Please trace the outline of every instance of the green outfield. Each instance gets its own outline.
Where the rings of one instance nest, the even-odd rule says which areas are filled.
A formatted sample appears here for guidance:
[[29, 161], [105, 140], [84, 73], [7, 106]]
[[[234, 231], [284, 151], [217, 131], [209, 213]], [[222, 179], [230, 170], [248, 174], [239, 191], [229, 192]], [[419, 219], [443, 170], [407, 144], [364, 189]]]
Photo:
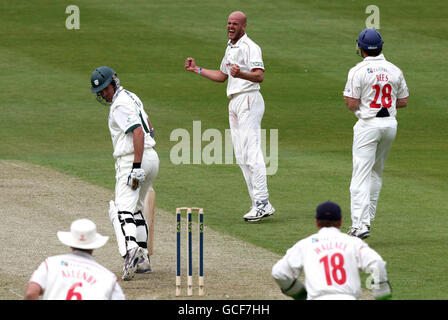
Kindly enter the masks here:
[[[174, 213], [176, 206], [204, 206], [208, 226], [281, 254], [298, 240], [316, 231], [313, 213], [317, 204], [330, 199], [342, 205], [345, 230], [350, 224], [350, 195], [352, 128], [356, 119], [346, 108], [342, 96], [348, 70], [361, 59], [355, 53], [355, 38], [365, 26], [367, 1], [255, 1], [175, 0], [101, 1], [1, 0], [0, 5], [0, 72], [1, 94], [0, 159], [15, 159], [51, 167], [110, 189], [114, 188], [115, 174], [111, 142], [107, 124], [108, 108], [97, 103], [90, 91], [90, 74], [97, 66], [108, 65], [117, 72], [122, 84], [141, 98], [154, 126], [160, 162], [159, 176], [155, 184], [158, 207]], [[385, 57], [403, 70], [410, 91], [409, 106], [398, 113], [398, 133], [384, 171], [383, 187], [369, 245], [379, 252], [386, 261], [395, 299], [448, 299], [446, 276], [448, 240], [448, 176], [447, 83], [444, 76], [448, 73], [446, 54], [448, 47], [448, 2], [444, 0], [412, 1], [378, 0]], [[278, 129], [278, 172], [267, 179], [271, 200], [277, 211], [273, 217], [254, 224], [244, 223], [242, 216], [250, 206], [247, 190], [240, 168], [235, 164], [172, 164], [169, 151], [178, 143], [170, 140], [170, 135], [176, 128], [184, 128], [192, 134], [193, 121], [201, 121], [202, 130], [217, 128], [223, 134], [229, 128], [225, 84], [215, 83], [183, 70], [185, 57], [194, 57], [198, 65], [216, 70], [219, 66], [226, 46], [226, 24], [228, 13], [242, 9], [248, 16], [247, 34], [262, 47], [266, 70], [261, 92], [265, 100], [266, 110], [262, 125], [266, 129]], [[66, 28], [66, 7], [73, 4], [80, 8], [80, 29], [71, 31]]]

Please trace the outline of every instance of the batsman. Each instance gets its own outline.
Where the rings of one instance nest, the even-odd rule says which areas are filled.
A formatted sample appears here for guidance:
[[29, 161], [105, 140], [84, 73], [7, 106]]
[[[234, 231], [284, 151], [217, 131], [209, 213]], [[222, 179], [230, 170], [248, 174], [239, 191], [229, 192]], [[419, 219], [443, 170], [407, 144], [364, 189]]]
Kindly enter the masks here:
[[[131, 280], [136, 273], [151, 273], [151, 268], [148, 249], [148, 239], [152, 239], [153, 234], [148, 235], [148, 227], [147, 220], [152, 221], [154, 198], [153, 182], [158, 175], [159, 163], [158, 153], [153, 149], [156, 144], [152, 125], [140, 99], [133, 93], [123, 88], [114, 70], [105, 65], [94, 70], [91, 76], [91, 91], [95, 94], [98, 101], [103, 104], [110, 107], [108, 124], [112, 140], [116, 174], [115, 199], [110, 201], [109, 216], [115, 232], [120, 255], [124, 258], [123, 280]], [[152, 199], [152, 205], [144, 210], [146, 199], [147, 203]], [[152, 252], [152, 243], [150, 240], [150, 247]], [[150, 214], [145, 218], [145, 212]]]

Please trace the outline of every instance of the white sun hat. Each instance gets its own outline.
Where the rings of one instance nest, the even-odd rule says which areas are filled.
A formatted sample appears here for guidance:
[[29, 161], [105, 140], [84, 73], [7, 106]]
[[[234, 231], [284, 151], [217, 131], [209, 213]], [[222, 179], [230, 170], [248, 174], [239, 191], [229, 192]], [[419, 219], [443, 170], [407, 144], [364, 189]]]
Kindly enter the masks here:
[[98, 233], [97, 232], [95, 223], [88, 219], [80, 219], [72, 222], [70, 232], [57, 231], [57, 235], [58, 239], [65, 245], [75, 248], [84, 249], [94, 249], [102, 247], [108, 241], [109, 237], [107, 236], [103, 236]]

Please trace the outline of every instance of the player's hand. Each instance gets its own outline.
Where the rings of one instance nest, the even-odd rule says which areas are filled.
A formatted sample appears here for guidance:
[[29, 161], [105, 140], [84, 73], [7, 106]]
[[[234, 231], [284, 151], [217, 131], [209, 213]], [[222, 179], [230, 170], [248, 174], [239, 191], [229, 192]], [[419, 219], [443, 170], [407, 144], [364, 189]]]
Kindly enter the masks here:
[[190, 57], [188, 57], [185, 61], [185, 69], [188, 71], [195, 72], [196, 64], [194, 59]]
[[129, 175], [128, 174], [127, 185], [131, 187], [132, 190], [135, 190], [139, 188], [144, 181], [145, 179], [145, 173], [143, 169], [139, 168], [133, 168]]
[[239, 76], [240, 72], [240, 68], [237, 64], [233, 64], [231, 69], [230, 72], [232, 77], [237, 78]]
[[374, 285], [371, 290], [372, 290], [372, 293], [376, 300], [388, 300], [392, 299], [392, 290], [389, 281], [385, 281], [378, 284], [374, 284]]
[[295, 300], [306, 300], [307, 298], [307, 292], [305, 288], [304, 287], [301, 291], [291, 297]]

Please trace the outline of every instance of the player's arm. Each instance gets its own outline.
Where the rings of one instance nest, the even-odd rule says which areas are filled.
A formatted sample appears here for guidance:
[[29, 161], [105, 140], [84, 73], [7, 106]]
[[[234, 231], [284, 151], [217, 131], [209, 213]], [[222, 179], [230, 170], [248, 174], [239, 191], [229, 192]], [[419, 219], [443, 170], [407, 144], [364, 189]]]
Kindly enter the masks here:
[[124, 106], [121, 106], [116, 108], [113, 112], [113, 116], [116, 122], [124, 132], [126, 134], [132, 134], [134, 153], [134, 157], [132, 169], [128, 176], [127, 183], [131, 188], [133, 190], [137, 190], [141, 184], [145, 179], [145, 173], [141, 166], [143, 156], [144, 146], [144, 137], [145, 135], [142, 126], [140, 122], [139, 116], [131, 112]]
[[401, 72], [399, 80], [400, 80], [400, 82], [398, 88], [397, 97], [401, 97], [396, 99], [396, 108], [403, 108], [407, 106], [408, 102], [409, 92], [403, 73]]
[[145, 134], [140, 124], [132, 130], [133, 137], [134, 157], [132, 169], [128, 177], [127, 183], [131, 188], [133, 190], [137, 190], [145, 179], [145, 174], [144, 169], [141, 168], [141, 164], [143, 156], [144, 148], [144, 138]]
[[145, 135], [141, 126], [139, 126], [132, 130], [133, 137], [134, 153], [134, 163], [141, 163], [142, 161], [143, 154], [144, 148], [144, 137]]
[[264, 70], [259, 68], [253, 69], [249, 72], [243, 72], [241, 71], [239, 66], [235, 64], [236, 65], [233, 65], [230, 71], [231, 75], [235, 78], [239, 78], [253, 82], [257, 82], [260, 83], [264, 80]]
[[353, 97], [344, 96], [344, 99], [346, 103], [347, 108], [352, 111], [355, 111], [359, 109], [360, 99], [352, 98]]
[[360, 261], [362, 261], [360, 268], [363, 271], [370, 274], [372, 280], [371, 285], [371, 290], [374, 297], [378, 300], [384, 300], [392, 298], [392, 290], [389, 282], [387, 276], [386, 263], [379, 254], [364, 243], [361, 247], [359, 251], [361, 257]]
[[119, 106], [114, 109], [112, 114], [116, 122], [121, 129], [126, 135], [131, 134], [133, 135], [134, 159], [134, 163], [141, 163], [144, 149], [144, 137], [145, 135], [141, 123], [141, 118], [135, 113], [130, 111], [127, 107], [123, 106]]
[[282, 293], [286, 295], [291, 297], [296, 300], [304, 300], [307, 296], [307, 292], [305, 287], [303, 283], [298, 279], [303, 269], [303, 265], [301, 255], [301, 244], [300, 242], [294, 246], [287, 251], [285, 256], [280, 259], [272, 268], [272, 276], [281, 289]]
[[147, 121], [149, 129], [151, 132], [153, 129], [153, 127], [151, 122], [149, 118], [147, 118]]
[[346, 103], [347, 108], [351, 111], [355, 112], [359, 109], [359, 105], [361, 101], [360, 96], [361, 98], [361, 84], [360, 73], [355, 72], [360, 69], [357, 69], [352, 68], [349, 72], [346, 84], [343, 91], [343, 97]]
[[185, 64], [185, 70], [190, 71], [205, 77], [213, 81], [218, 82], [224, 82], [228, 79], [228, 75], [219, 70], [213, 70], [207, 69], [197, 66], [194, 59], [190, 57], [186, 59]]
[[284, 257], [274, 265], [272, 269], [272, 276], [280, 288], [283, 294], [291, 297], [296, 300], [302, 300], [306, 299], [307, 293], [304, 284], [298, 279], [298, 275], [293, 271], [289, 265], [286, 257]]
[[399, 108], [403, 108], [407, 106], [408, 102], [408, 97], [405, 98], [397, 99], [396, 103], [396, 107]]
[[390, 300], [392, 297], [392, 290], [389, 281], [388, 282], [385, 266], [386, 264], [381, 258], [371, 261], [364, 270], [364, 271], [370, 274], [372, 280], [371, 285], [371, 291], [376, 300]]
[[38, 283], [32, 281], [28, 283], [25, 294], [24, 299], [25, 300], [38, 300], [40, 295], [44, 292], [43, 291], [41, 287]]
[[147, 118], [147, 121], [149, 129], [150, 133], [149, 131], [151, 137], [154, 138], [154, 129], [151, 122], [149, 118]]

